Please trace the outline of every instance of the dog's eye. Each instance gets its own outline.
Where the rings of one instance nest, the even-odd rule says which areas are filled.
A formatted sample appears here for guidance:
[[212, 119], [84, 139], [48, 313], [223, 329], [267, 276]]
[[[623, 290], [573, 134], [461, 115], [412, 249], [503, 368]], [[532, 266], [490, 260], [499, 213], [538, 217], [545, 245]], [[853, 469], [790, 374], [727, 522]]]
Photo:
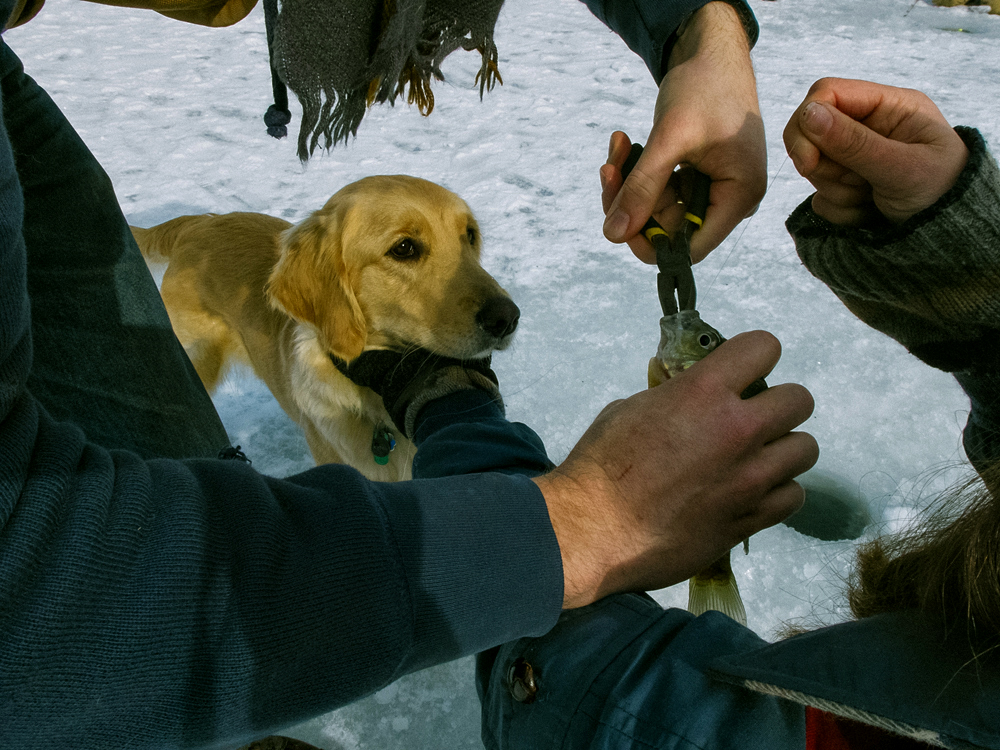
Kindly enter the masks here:
[[389, 254], [398, 259], [412, 259], [417, 257], [419, 253], [418, 247], [411, 239], [407, 238], [402, 240], [390, 249]]
[[470, 226], [467, 230], [467, 236], [468, 240], [471, 245], [475, 245], [477, 236], [476, 230]]

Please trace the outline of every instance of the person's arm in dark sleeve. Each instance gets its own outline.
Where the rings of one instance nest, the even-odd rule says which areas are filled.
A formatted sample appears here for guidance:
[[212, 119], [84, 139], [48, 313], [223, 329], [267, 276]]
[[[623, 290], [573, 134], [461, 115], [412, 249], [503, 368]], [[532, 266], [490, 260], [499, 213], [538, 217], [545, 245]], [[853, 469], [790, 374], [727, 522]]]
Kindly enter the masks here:
[[[368, 695], [407, 672], [469, 654], [527, 634], [542, 635], [556, 622], [563, 600], [560, 553], [540, 490], [528, 478], [492, 473], [388, 484], [372, 483], [345, 466], [326, 465], [285, 480], [268, 479], [236, 461], [142, 461], [130, 453], [111, 453], [86, 443], [75, 426], [52, 422], [43, 414], [21, 475], [5, 474], [4, 514], [0, 521], [0, 663], [0, 735], [19, 747], [134, 744], [199, 745], [221, 742], [239, 744]], [[0, 431], [2, 449], [12, 433]]]
[[564, 613], [555, 629], [541, 638], [521, 639], [478, 657], [477, 681], [482, 707], [482, 739], [487, 750], [531, 750], [542, 747], [561, 747], [582, 750], [616, 747], [669, 748], [755, 747], [764, 736], [770, 749], [787, 750], [804, 747], [803, 707], [714, 680], [709, 672], [712, 661], [723, 656], [736, 656], [765, 645], [754, 633], [721, 613], [711, 612], [699, 617], [678, 609], [665, 610], [644, 593], [610, 596], [588, 607]]
[[803, 262], [810, 272], [829, 286], [853, 313], [871, 326], [899, 341], [913, 354], [931, 366], [953, 373], [970, 397], [973, 406], [964, 438], [968, 458], [980, 469], [1000, 454], [1000, 289], [1000, 171], [977, 130], [956, 127], [969, 151], [969, 158], [955, 185], [934, 204], [899, 225], [888, 224], [872, 229], [841, 226], [828, 222], [813, 211], [810, 197], [796, 209], [786, 222]]
[[655, 263], [655, 250], [639, 230], [651, 216], [663, 224], [670, 221], [662, 207], [674, 205], [684, 198], [676, 192], [670, 178], [679, 165], [696, 168], [713, 181], [704, 223], [691, 239], [691, 258], [696, 264], [720, 244], [742, 219], [753, 213], [765, 193], [767, 181], [765, 138], [750, 53], [760, 30], [745, 0], [584, 0], [593, 13], [610, 27], [643, 59], [658, 87], [651, 128], [646, 136], [643, 153], [626, 179], [621, 172], [632, 146], [630, 134], [619, 130], [611, 134], [607, 163], [600, 168], [602, 203], [605, 214], [604, 236], [613, 243], [627, 243], [634, 254], [646, 263]]

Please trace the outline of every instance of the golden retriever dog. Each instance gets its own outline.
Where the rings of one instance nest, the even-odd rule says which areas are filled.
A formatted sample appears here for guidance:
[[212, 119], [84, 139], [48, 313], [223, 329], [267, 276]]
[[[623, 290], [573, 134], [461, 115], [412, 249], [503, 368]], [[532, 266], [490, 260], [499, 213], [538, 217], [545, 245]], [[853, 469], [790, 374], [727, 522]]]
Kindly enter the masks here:
[[[396, 430], [377, 393], [354, 384], [333, 365], [331, 354], [350, 363], [365, 350], [423, 348], [444, 356], [465, 359], [481, 358], [509, 346], [520, 314], [516, 305], [480, 263], [481, 239], [477, 222], [464, 200], [439, 185], [410, 176], [373, 176], [343, 187], [321, 208], [297, 225], [258, 213], [186, 215], [148, 229], [131, 228], [148, 263], [167, 262], [160, 291], [174, 329], [208, 391], [212, 392], [232, 362], [246, 362], [268, 387], [286, 413], [302, 427], [316, 463], [345, 462], [376, 481], [409, 479], [415, 446]], [[373, 439], [387, 429], [397, 443], [386, 464], [375, 461]]]

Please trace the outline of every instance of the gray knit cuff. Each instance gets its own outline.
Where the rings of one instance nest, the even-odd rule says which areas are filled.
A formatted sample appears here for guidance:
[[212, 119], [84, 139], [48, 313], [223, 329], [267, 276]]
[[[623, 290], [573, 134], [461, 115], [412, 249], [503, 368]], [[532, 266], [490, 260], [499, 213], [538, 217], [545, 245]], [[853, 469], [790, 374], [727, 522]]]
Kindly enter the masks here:
[[405, 436], [412, 440], [415, 433], [416, 419], [422, 409], [430, 402], [454, 392], [462, 390], [484, 390], [499, 406], [502, 413], [504, 409], [504, 404], [498, 386], [480, 372], [457, 366], [450, 366], [436, 371], [407, 406], [405, 417]]
[[948, 371], [970, 367], [977, 354], [969, 344], [981, 339], [995, 340], [1000, 326], [1000, 171], [979, 133], [972, 128], [955, 128], [970, 150], [969, 161], [953, 187], [933, 205], [899, 225], [886, 224], [876, 230], [837, 226], [818, 216], [811, 208], [811, 196], [793, 212], [785, 224], [807, 269], [828, 286], [862, 320], [899, 341], [922, 360]]

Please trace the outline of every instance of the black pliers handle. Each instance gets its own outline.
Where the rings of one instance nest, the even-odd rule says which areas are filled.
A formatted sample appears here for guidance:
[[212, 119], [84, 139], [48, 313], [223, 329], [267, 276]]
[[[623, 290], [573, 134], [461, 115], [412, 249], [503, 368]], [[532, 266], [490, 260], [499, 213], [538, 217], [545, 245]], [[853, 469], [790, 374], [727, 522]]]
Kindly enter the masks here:
[[[675, 314], [680, 310], [694, 310], [696, 303], [696, 290], [691, 266], [690, 241], [693, 232], [702, 225], [709, 201], [710, 177], [697, 170], [693, 170], [694, 184], [691, 200], [687, 203], [684, 224], [672, 239], [656, 220], [650, 217], [641, 231], [654, 247], [658, 269], [657, 284], [661, 307], [665, 316]], [[623, 179], [627, 177], [638, 160], [644, 147], [633, 142], [630, 153], [621, 170]]]

